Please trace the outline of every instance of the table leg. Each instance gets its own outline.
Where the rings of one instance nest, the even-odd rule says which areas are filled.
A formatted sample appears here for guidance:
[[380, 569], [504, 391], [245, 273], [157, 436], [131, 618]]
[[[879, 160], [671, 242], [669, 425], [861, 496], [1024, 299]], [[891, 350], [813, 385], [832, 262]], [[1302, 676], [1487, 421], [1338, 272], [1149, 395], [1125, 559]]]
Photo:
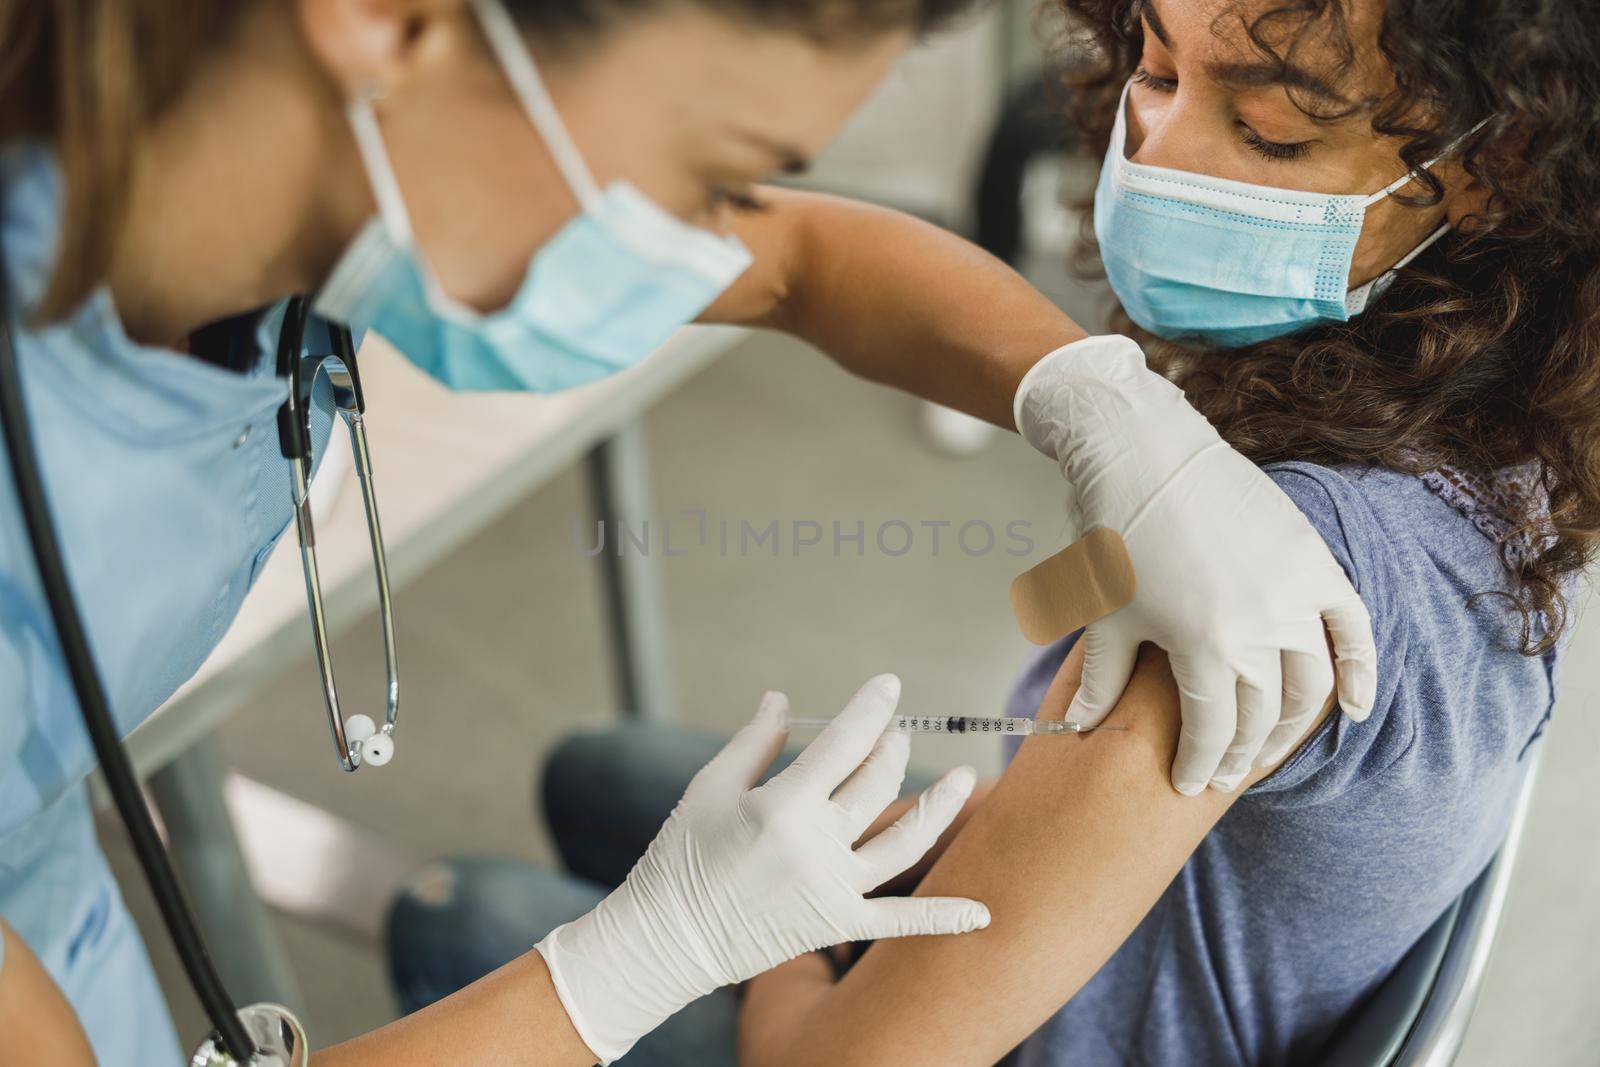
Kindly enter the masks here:
[[305, 1007], [276, 922], [254, 890], [223, 796], [222, 765], [215, 738], [207, 735], [149, 778], [148, 785], [167, 831], [168, 848], [229, 994], [241, 1005], [265, 1001], [278, 1003], [300, 1013]]
[[[654, 522], [647, 447], [641, 423], [634, 422], [597, 446], [588, 459], [594, 510], [605, 531], [605, 549], [599, 554], [606, 588], [618, 686], [623, 708], [630, 715], [654, 721], [670, 721], [677, 717], [666, 620], [662, 574], [657, 553], [661, 550], [659, 533], [653, 543], [645, 533], [645, 523]], [[629, 539], [629, 534], [645, 543], [643, 549]]]

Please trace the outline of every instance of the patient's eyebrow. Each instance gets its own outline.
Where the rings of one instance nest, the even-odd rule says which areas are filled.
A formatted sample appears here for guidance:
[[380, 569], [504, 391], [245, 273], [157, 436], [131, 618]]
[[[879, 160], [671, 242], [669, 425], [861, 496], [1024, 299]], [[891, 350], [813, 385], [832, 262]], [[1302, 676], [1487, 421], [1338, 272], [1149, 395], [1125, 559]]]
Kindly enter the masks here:
[[[1232, 61], [1214, 60], [1206, 64], [1208, 73], [1220, 83], [1235, 89], [1256, 88], [1280, 84], [1288, 88], [1303, 90], [1336, 106], [1348, 106], [1349, 100], [1329, 82], [1305, 69], [1286, 64], [1263, 61]], [[1154, 0], [1144, 0], [1137, 12], [1153, 34], [1168, 51], [1177, 54]]]
[[1302, 68], [1277, 63], [1217, 60], [1207, 63], [1207, 71], [1219, 82], [1235, 89], [1255, 88], [1278, 85], [1307, 92], [1335, 105], [1348, 106], [1349, 100], [1336, 88], [1320, 77]]

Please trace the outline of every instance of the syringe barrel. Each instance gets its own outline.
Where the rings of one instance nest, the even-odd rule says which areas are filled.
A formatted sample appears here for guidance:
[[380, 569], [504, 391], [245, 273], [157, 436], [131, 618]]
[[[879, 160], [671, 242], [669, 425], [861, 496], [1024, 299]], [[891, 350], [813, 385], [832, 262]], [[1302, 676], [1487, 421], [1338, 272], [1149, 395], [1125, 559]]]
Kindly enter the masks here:
[[896, 716], [894, 727], [898, 730], [922, 733], [1020, 735], [1030, 733], [1030, 720], [1018, 717], [917, 716]]

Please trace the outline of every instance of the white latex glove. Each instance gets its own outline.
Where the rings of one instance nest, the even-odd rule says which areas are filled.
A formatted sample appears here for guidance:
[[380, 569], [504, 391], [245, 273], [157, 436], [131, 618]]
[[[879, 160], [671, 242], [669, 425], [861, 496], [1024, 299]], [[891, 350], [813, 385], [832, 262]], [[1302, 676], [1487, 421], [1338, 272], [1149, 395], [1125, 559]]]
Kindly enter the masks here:
[[768, 692], [753, 720], [695, 777], [662, 830], [623, 884], [586, 916], [558, 928], [536, 947], [548, 964], [558, 994], [581, 1038], [604, 1064], [624, 1055], [635, 1041], [693, 1000], [720, 987], [748, 979], [806, 952], [844, 942], [924, 934], [963, 933], [989, 925], [985, 906], [965, 898], [868, 898], [864, 895], [921, 858], [958, 813], [976, 783], [971, 767], [956, 768], [922, 794], [913, 808], [893, 825], [853, 849], [854, 842], [898, 795], [910, 748], [905, 734], [886, 731], [900, 693], [899, 679], [885, 674], [871, 680], [790, 766], [759, 788], [751, 788], [775, 758], [787, 735], [788, 700], [781, 694]]
[[[1209, 783], [1227, 792], [1237, 787], [1258, 754], [1263, 767], [1286, 756], [1337, 685], [1339, 704], [1354, 721], [1366, 718], [1376, 696], [1376, 657], [1368, 612], [1324, 542], [1294, 504], [1263, 471], [1230, 448], [1173, 384], [1147, 368], [1140, 347], [1128, 337], [1089, 337], [1052, 352], [1025, 375], [1014, 402], [1017, 427], [1030, 444], [1058, 461], [1070, 488], [1068, 511], [1078, 537], [1099, 526], [1121, 533], [1134, 566], [1137, 590], [1130, 604], [1086, 628], [1084, 681], [1068, 712], [1069, 721], [1093, 725], [1108, 715], [1129, 681], [1140, 641], [1151, 641], [1167, 651], [1180, 693], [1183, 725], [1172, 777], [1178, 791], [1194, 796]], [[1329, 661], [1324, 625], [1332, 640], [1337, 671]]]

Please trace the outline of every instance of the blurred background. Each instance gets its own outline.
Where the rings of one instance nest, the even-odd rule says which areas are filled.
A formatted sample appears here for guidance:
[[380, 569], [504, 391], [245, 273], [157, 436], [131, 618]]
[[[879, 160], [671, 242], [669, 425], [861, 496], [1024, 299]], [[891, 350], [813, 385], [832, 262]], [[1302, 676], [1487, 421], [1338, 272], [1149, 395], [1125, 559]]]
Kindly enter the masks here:
[[[658, 551], [628, 586], [659, 619], [644, 657], [662, 689], [641, 699], [617, 673], [618, 624], [616, 572], [584, 550], [615, 491], [575, 444], [524, 481], [496, 476], [477, 486], [472, 449], [431, 448], [427, 462], [406, 462], [407, 419], [375, 402], [369, 419], [381, 500], [417, 498], [456, 482], [464, 495], [445, 506], [452, 535], [429, 538], [427, 522], [402, 529], [402, 542], [432, 545], [399, 568], [396, 609], [406, 701], [398, 755], [391, 767], [347, 777], [334, 766], [301, 606], [290, 643], [188, 696], [218, 725], [200, 755], [223, 773], [223, 789], [290, 973], [319, 1046], [374, 1027], [395, 1014], [376, 936], [396, 880], [430, 856], [489, 851], [554, 862], [535, 802], [542, 756], [568, 731], [614, 721], [644, 698], [684, 723], [723, 733], [744, 722], [766, 688], [785, 689], [799, 715], [831, 715], [868, 675], [892, 669], [904, 678], [903, 708], [917, 712], [995, 714], [1028, 650], [1011, 617], [1006, 590], [1013, 576], [1062, 545], [1060, 474], [1019, 440], [850, 378], [817, 353], [781, 336], [754, 334], [724, 337], [630, 415], [620, 478], [634, 481], [626, 502], [687, 538], [699, 521], [781, 525], [781, 552]], [[1061, 200], [1093, 177], [1099, 162], [1075, 157], [1041, 90], [1041, 30], [1025, 3], [1009, 3], [916, 48], [802, 184], [898, 206], [980, 240], [1092, 328], [1107, 310], [1101, 288], [1073, 279], [1064, 264], [1079, 221]], [[1600, 984], [1600, 852], [1593, 754], [1600, 750], [1600, 625], [1585, 617], [1576, 631], [1507, 916], [1461, 1064], [1595, 1063], [1600, 1021], [1591, 1007]], [[158, 964], [186, 1041], [205, 1029], [111, 816], [102, 833]], [[383, 660], [369, 601], [344, 610], [335, 653], [347, 695], [376, 693]], [[361, 550], [360, 507], [336, 455], [318, 481], [336, 533]], [[912, 760], [931, 772], [968, 760], [993, 773], [1000, 755], [985, 743], [918, 740]], [[966, 552], [953, 534], [972, 521], [997, 531], [1021, 521], [1033, 535], [1029, 553]], [[909, 525], [917, 540], [901, 555], [879, 550], [873, 533], [893, 521]], [[262, 581], [300, 605], [298, 568], [276, 567]], [[831, 522], [866, 530], [865, 551], [831, 549]], [[406, 374], [397, 357], [369, 344], [369, 375]], [[819, 522], [823, 544], [792, 552], [793, 522]], [[943, 530], [938, 552], [926, 535]]]

